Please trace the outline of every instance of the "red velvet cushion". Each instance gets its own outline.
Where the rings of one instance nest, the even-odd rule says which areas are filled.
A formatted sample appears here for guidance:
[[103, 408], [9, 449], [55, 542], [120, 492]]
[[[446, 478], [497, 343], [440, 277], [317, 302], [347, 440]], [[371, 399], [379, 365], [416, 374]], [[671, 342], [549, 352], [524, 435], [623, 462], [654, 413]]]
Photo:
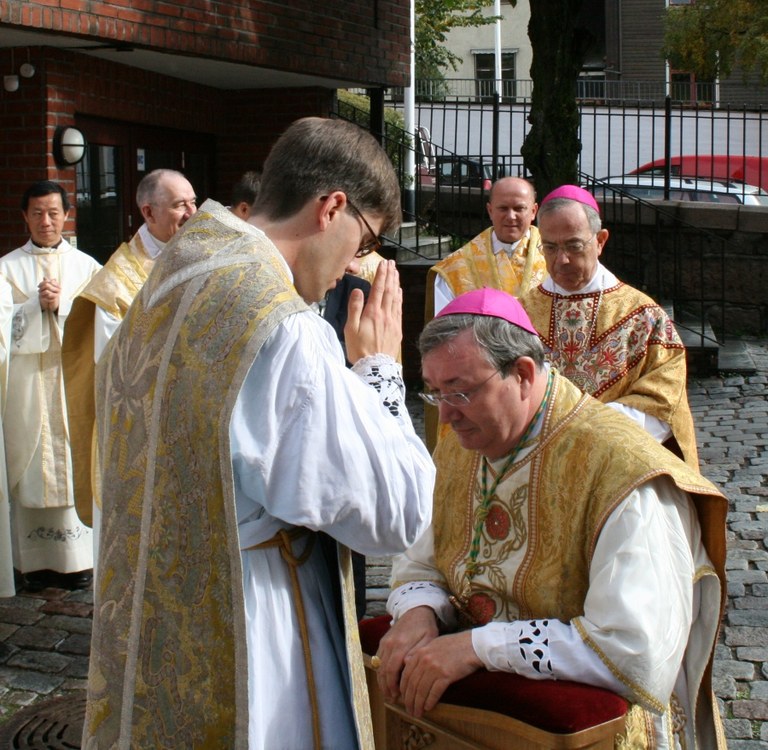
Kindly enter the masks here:
[[[568, 681], [534, 680], [514, 674], [481, 670], [449, 686], [440, 701], [446, 703], [497, 712], [550, 732], [564, 734], [580, 731], [623, 715], [628, 711], [628, 704], [626, 700], [605, 689]], [[383, 616], [360, 621], [360, 633], [363, 652], [375, 655], [380, 640], [389, 628], [390, 616]]]

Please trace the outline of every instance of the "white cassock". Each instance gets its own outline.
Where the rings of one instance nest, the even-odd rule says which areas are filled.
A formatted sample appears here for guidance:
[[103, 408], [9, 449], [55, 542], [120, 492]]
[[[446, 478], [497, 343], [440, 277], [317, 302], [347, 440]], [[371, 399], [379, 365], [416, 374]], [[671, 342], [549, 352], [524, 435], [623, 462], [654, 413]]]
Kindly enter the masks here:
[[[305, 685], [306, 672], [288, 571], [279, 549], [246, 549], [272, 538], [279, 529], [300, 526], [325, 532], [342, 544], [366, 555], [387, 555], [408, 546], [425, 530], [431, 511], [434, 466], [424, 444], [415, 432], [405, 407], [400, 365], [383, 355], [365, 359], [347, 371], [341, 347], [331, 326], [317, 315], [298, 314], [287, 317], [265, 342], [247, 376], [235, 407], [230, 429], [245, 596], [249, 674], [249, 747], [273, 750], [303, 750], [312, 747], [311, 709]], [[324, 746], [337, 750], [357, 747], [350, 704], [348, 667], [329, 580], [317, 542], [308, 561], [298, 569], [307, 615]], [[416, 509], [404, 515], [402, 508]]]
[[[14, 545], [14, 564], [22, 573], [49, 568], [64, 574], [92, 568], [91, 530], [80, 521], [74, 508], [71, 462], [61, 361], [61, 344], [64, 326], [73, 300], [100, 267], [97, 261], [62, 240], [57, 248], [39, 248], [30, 241], [0, 259], [0, 271], [12, 286], [14, 303], [7, 401], [3, 420]], [[62, 288], [58, 313], [41, 310], [37, 287], [44, 278], [56, 279]]]
[[4, 277], [0, 276], [0, 597], [11, 597], [15, 595], [10, 520], [10, 508], [8, 499], [4, 439], [1, 420], [6, 401], [8, 362], [13, 309], [12, 290]]

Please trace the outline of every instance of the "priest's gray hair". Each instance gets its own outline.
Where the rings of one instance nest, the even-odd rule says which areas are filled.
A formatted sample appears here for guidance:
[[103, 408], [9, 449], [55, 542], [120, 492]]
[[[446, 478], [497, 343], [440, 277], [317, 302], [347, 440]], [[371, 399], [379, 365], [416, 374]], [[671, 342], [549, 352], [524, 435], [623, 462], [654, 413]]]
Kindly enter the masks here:
[[601, 219], [599, 213], [590, 206], [575, 200], [567, 198], [556, 198], [542, 204], [538, 210], [537, 216], [540, 217], [557, 211], [576, 203], [581, 207], [585, 214], [588, 221], [590, 231], [596, 235], [602, 228]]
[[136, 195], [136, 203], [140, 210], [143, 206], [156, 203], [167, 189], [164, 184], [164, 180], [168, 177], [179, 177], [186, 181], [187, 179], [184, 174], [176, 170], [164, 168], [158, 168], [145, 175], [138, 184]]
[[474, 338], [488, 362], [505, 377], [509, 374], [515, 361], [522, 356], [531, 357], [540, 371], [544, 363], [544, 348], [539, 337], [503, 319], [490, 316], [467, 314], [455, 314], [435, 318], [426, 325], [419, 338], [418, 345], [422, 359], [433, 350], [445, 344], [451, 345], [456, 338], [466, 330], [471, 330]]

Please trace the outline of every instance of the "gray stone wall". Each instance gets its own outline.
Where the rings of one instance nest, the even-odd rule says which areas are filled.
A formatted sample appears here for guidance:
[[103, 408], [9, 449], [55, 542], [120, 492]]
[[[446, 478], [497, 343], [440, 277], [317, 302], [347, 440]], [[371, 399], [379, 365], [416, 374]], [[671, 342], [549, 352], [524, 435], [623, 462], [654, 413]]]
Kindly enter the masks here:
[[768, 207], [735, 205], [719, 205], [680, 201], [642, 205], [626, 200], [606, 201], [603, 207], [604, 224], [612, 233], [601, 257], [604, 264], [625, 281], [645, 291], [659, 301], [670, 301], [695, 313], [701, 308], [720, 339], [751, 335], [762, 336], [768, 332]]

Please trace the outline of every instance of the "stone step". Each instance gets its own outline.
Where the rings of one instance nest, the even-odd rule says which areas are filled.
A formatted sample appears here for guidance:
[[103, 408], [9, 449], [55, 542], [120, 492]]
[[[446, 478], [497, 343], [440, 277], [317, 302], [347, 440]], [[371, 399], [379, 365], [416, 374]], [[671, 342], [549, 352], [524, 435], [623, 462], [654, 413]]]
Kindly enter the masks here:
[[750, 374], [756, 372], [757, 368], [748, 346], [743, 340], [729, 340], [718, 342], [713, 330], [707, 321], [702, 322], [697, 317], [678, 310], [668, 303], [663, 305], [674, 322], [681, 338], [687, 349], [689, 362], [689, 373], [701, 376], [722, 372]]
[[417, 223], [413, 221], [405, 221], [401, 224], [399, 236], [400, 241], [407, 239], [411, 239], [415, 237], [417, 232]]
[[715, 334], [708, 321], [685, 311], [671, 302], [666, 301], [660, 303], [675, 325], [677, 332], [686, 348], [687, 367], [689, 375], [704, 377], [715, 374], [718, 369], [718, 354], [720, 347]]
[[757, 367], [749, 347], [744, 341], [736, 340], [726, 340], [720, 345], [718, 353], [718, 370], [721, 372], [731, 373], [750, 374], [757, 372]]

